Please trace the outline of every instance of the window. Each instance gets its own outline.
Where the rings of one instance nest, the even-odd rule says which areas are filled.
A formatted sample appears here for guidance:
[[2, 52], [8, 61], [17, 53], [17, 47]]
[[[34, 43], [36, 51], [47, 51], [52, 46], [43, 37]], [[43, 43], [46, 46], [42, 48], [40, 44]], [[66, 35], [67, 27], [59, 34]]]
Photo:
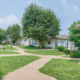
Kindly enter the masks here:
[[26, 42], [26, 38], [24, 41]]
[[61, 46], [64, 46], [64, 41], [61, 41]]
[[30, 44], [30, 40], [29, 38], [29, 42]]
[[32, 41], [32, 45], [36, 44], [35, 43], [33, 39]]
[[35, 41], [35, 45], [37, 45], [37, 41]]
[[73, 42], [70, 42], [71, 45], [73, 45]]
[[64, 47], [67, 49], [67, 46]]
[[[67, 41], [65, 41], [65, 45], [67, 45]], [[69, 45], [69, 42], [68, 43]]]
[[48, 41], [48, 44], [51, 44], [51, 41]]
[[55, 47], [59, 46], [58, 45], [58, 41], [55, 41]]

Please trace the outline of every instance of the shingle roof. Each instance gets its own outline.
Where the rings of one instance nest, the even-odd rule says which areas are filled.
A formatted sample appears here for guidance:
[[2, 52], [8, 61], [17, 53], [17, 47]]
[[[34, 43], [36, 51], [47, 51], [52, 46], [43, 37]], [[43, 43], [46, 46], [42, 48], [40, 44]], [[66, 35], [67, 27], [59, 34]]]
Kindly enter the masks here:
[[68, 39], [66, 38], [70, 36], [68, 35], [58, 35], [53, 38], [48, 37], [50, 38], [48, 39]]

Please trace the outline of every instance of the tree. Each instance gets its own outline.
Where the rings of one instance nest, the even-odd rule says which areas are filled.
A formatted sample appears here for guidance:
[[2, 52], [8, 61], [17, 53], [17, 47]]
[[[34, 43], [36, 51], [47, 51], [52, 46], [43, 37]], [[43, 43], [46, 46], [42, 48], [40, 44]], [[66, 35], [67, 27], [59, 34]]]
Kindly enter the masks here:
[[17, 40], [17, 39], [21, 37], [21, 29], [19, 24], [14, 24], [11, 26], [9, 25], [8, 29], [6, 31], [7, 35], [11, 35], [12, 36], [12, 40], [14, 44]]
[[50, 9], [45, 9], [41, 7], [39, 7], [39, 6], [35, 4], [31, 4], [31, 5], [26, 8], [25, 7], [25, 12], [24, 12], [22, 20], [23, 30], [23, 36], [28, 36], [26, 37], [31, 38], [37, 40], [38, 40], [40, 47], [41, 49], [42, 47], [43, 42], [48, 40], [48, 37], [54, 38], [54, 36], [58, 35], [60, 30], [61, 30], [60, 27], [60, 21], [57, 16], [58, 15], [54, 15], [56, 14]]
[[5, 40], [5, 30], [4, 30], [0, 28], [0, 44], [4, 38]]
[[80, 46], [80, 30], [77, 30], [75, 26], [75, 25], [80, 24], [80, 20], [76, 22], [72, 22], [74, 23], [69, 27], [71, 28], [68, 28], [70, 37], [69, 38], [71, 42], [73, 42], [75, 47], [78, 47], [79, 50]]
[[6, 31], [7, 34], [10, 35], [12, 30], [11, 28], [13, 27], [9, 25]]

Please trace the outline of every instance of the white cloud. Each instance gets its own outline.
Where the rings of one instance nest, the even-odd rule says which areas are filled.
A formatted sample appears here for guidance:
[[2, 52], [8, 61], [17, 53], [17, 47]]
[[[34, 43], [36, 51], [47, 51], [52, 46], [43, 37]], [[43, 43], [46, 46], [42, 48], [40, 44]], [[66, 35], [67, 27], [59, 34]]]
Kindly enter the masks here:
[[78, 12], [79, 12], [79, 10], [77, 6], [76, 5], [72, 5], [73, 9]]
[[0, 23], [1, 25], [4, 24], [4, 20], [0, 18]]
[[39, 2], [38, 0], [27, 0], [27, 4], [30, 5], [31, 3], [35, 3], [39, 5], [40, 6], [42, 6]]
[[67, 3], [66, 0], [60, 0], [62, 4], [66, 7], [67, 7]]
[[19, 20], [16, 16], [12, 15], [9, 15], [5, 18], [0, 18], [0, 25], [10, 25], [18, 23], [21, 27], [21, 24]]
[[76, 5], [72, 4], [68, 4], [67, 1], [68, 0], [60, 0], [60, 1], [63, 5], [65, 9], [65, 14], [75, 13], [79, 13], [79, 9]]

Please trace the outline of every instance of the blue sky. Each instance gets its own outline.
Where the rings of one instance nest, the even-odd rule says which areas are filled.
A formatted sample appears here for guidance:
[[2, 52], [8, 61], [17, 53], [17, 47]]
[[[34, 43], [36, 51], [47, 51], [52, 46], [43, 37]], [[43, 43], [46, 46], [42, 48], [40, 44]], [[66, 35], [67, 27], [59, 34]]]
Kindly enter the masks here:
[[69, 33], [68, 29], [73, 22], [73, 21], [77, 21], [80, 20], [80, 0], [0, 0], [0, 28], [7, 29], [8, 25], [11, 25], [15, 23], [19, 23], [21, 26], [21, 21], [24, 11], [25, 7], [26, 7], [32, 3], [35, 3], [45, 8], [45, 9], [47, 8], [51, 8], [55, 13], [58, 17], [59, 19], [60, 17], [60, 23], [61, 21], [60, 25], [62, 26], [60, 26], [62, 30], [60, 33], [61, 34], [69, 34], [68, 31]]

